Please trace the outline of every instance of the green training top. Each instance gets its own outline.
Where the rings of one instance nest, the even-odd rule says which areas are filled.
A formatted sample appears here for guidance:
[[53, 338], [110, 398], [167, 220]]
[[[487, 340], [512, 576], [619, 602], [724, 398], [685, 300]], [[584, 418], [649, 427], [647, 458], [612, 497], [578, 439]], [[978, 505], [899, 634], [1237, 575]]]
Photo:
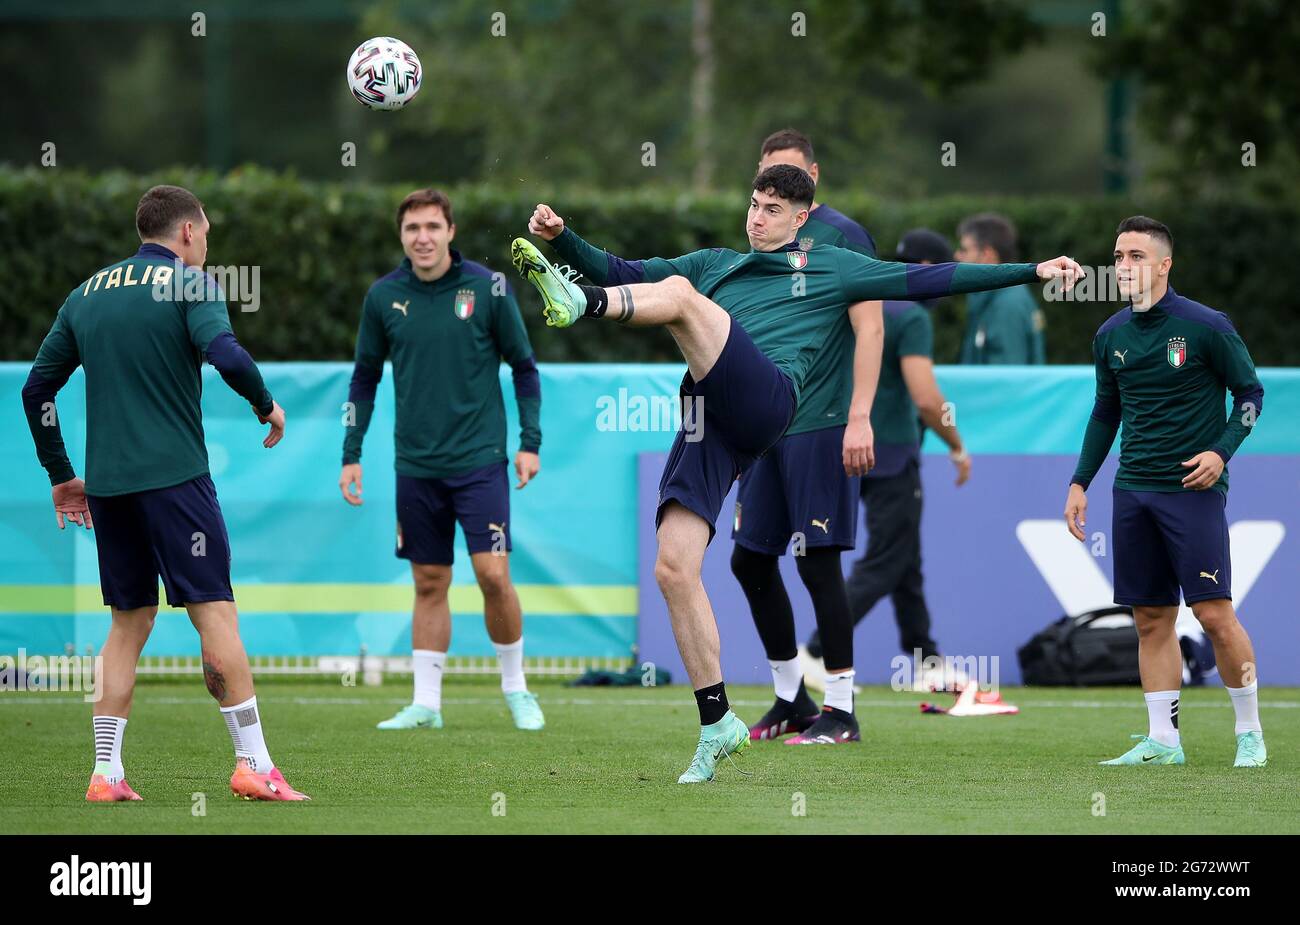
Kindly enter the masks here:
[[263, 415], [271, 412], [272, 400], [255, 365], [233, 336], [223, 293], [213, 279], [197, 268], [185, 267], [173, 252], [157, 244], [144, 244], [135, 255], [95, 273], [67, 297], [39, 351], [22, 398], [39, 457], [55, 485], [75, 477], [52, 411], [54, 396], [78, 365], [84, 366], [86, 397], [86, 493], [95, 496], [112, 496], [173, 486], [209, 473], [200, 406], [202, 363], [205, 355], [226, 381]]
[[964, 364], [1045, 364], [1044, 325], [1043, 314], [1029, 287], [1015, 287], [984, 293], [974, 294], [967, 298], [968, 322], [959, 360]]
[[415, 275], [407, 258], [397, 269], [376, 281], [365, 295], [357, 339], [356, 360], [349, 396], [356, 419], [346, 430], [343, 448], [343, 464], [359, 462], [385, 360], [391, 357], [396, 401], [395, 445], [397, 473], [426, 479], [452, 477], [506, 459], [505, 411], [499, 376], [502, 357], [511, 365], [521, 427], [520, 450], [536, 453], [540, 447], [540, 382], [532, 348], [512, 290], [499, 275], [453, 251], [451, 269], [436, 281], [424, 282]]
[[904, 457], [915, 456], [921, 437], [916, 408], [902, 374], [901, 361], [904, 356], [932, 356], [933, 327], [928, 308], [918, 302], [886, 301], [883, 306], [884, 338], [880, 378], [871, 414], [871, 423], [875, 438], [878, 462], [883, 454], [892, 456], [897, 448], [905, 448]]
[[[846, 424], [852, 395], [854, 359], [856, 340], [846, 307], [845, 315], [835, 326], [809, 369], [799, 407], [786, 434], [796, 434]], [[798, 246], [806, 251], [817, 244], [842, 247], [870, 257], [876, 257], [875, 242], [863, 227], [825, 204], [821, 204], [811, 211], [807, 220], [799, 231]]]
[[[1226, 315], [1177, 294], [1172, 288], [1146, 312], [1127, 307], [1103, 323], [1092, 342], [1097, 381], [1095, 405], [1086, 430], [1082, 452], [1071, 481], [1087, 488], [1108, 453], [1122, 422], [1123, 434], [1115, 487], [1128, 490], [1173, 492], [1186, 490], [1181, 481], [1191, 470], [1180, 463], [1211, 449], [1227, 462], [1250, 431], [1262, 410], [1263, 390], [1246, 346]], [[1226, 466], [1214, 489], [1226, 493], [1229, 484]], [[1231, 412], [1225, 415], [1225, 387], [1235, 400]]]

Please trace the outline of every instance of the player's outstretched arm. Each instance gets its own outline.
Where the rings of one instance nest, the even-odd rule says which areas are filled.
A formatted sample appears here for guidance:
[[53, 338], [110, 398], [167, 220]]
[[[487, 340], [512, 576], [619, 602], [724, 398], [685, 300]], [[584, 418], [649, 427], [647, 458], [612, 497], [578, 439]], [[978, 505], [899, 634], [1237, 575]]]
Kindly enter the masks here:
[[1040, 280], [1060, 278], [1068, 291], [1082, 275], [1082, 268], [1070, 257], [1060, 257], [1037, 264], [969, 264], [965, 263], [909, 264], [878, 260], [843, 250], [840, 255], [845, 297], [851, 301], [882, 299], [926, 300], [952, 295], [1028, 284]]
[[549, 242], [564, 261], [595, 285], [600, 286], [623, 285], [657, 281], [663, 276], [648, 277], [644, 260], [628, 260], [591, 245], [566, 226], [563, 219], [546, 204], [538, 204], [529, 221], [529, 232]]

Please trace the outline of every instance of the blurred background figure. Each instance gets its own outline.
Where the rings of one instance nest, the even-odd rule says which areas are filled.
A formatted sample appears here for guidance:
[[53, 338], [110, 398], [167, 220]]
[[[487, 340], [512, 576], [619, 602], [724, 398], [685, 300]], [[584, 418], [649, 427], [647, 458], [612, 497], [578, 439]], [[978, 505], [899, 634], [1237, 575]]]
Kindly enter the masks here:
[[[991, 292], [973, 293], [967, 297], [967, 324], [959, 361], [963, 364], [994, 365], [1045, 364], [1044, 317], [1029, 286]], [[954, 258], [961, 262], [993, 264], [1018, 261], [1017, 233], [1014, 224], [1007, 217], [994, 213], [982, 213], [965, 218], [958, 227], [959, 244]]]

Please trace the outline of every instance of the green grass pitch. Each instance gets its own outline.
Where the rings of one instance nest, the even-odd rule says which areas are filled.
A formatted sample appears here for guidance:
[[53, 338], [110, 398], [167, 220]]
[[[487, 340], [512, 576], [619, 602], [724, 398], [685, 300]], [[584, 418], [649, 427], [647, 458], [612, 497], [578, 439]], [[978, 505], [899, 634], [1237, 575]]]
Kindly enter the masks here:
[[[262, 681], [258, 693], [272, 754], [292, 784], [315, 797], [311, 804], [259, 804], [237, 800], [227, 790], [233, 755], [224, 725], [200, 681], [140, 683], [124, 749], [128, 778], [146, 803], [87, 806], [82, 800], [93, 760], [89, 706], [76, 694], [0, 693], [0, 736], [8, 760], [0, 784], [0, 831], [7, 833], [1090, 833], [1300, 833], [1300, 785], [1295, 759], [1300, 743], [1300, 688], [1266, 688], [1261, 711], [1271, 762], [1264, 770], [1234, 770], [1231, 706], [1221, 686], [1185, 690], [1181, 712], [1188, 766], [1153, 768], [1101, 768], [1095, 762], [1126, 750], [1130, 733], [1145, 731], [1145, 711], [1136, 689], [1004, 689], [1003, 698], [1023, 708], [1019, 716], [964, 718], [920, 714], [922, 696], [869, 687], [857, 698], [864, 742], [855, 745], [799, 748], [756, 742], [736, 760], [742, 773], [725, 763], [715, 783], [691, 787], [674, 783], [692, 756], [698, 725], [689, 689], [594, 689], [533, 682], [549, 722], [544, 733], [516, 732], [494, 681], [452, 679], [445, 685], [444, 731], [380, 732], [373, 728], [409, 697], [409, 682], [394, 679], [379, 687], [344, 687], [331, 682]], [[736, 686], [728, 692], [742, 719], [755, 720], [770, 702], [770, 688]]]

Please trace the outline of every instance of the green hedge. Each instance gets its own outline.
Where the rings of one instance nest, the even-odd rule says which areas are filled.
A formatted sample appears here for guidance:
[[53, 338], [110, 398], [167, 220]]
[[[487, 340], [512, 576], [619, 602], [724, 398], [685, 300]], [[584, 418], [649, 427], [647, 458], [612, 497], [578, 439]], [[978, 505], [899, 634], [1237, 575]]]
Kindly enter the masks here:
[[[133, 207], [142, 191], [156, 182], [171, 182], [189, 187], [205, 202], [212, 224], [209, 264], [257, 264], [261, 266], [261, 310], [232, 314], [241, 341], [261, 360], [350, 359], [361, 297], [372, 280], [391, 269], [401, 257], [392, 215], [406, 188], [308, 182], [250, 167], [227, 174], [178, 171], [146, 176], [112, 173], [94, 176], [60, 169], [0, 169], [0, 340], [5, 360], [31, 360], [63, 297], [94, 271], [134, 251]], [[995, 208], [1018, 222], [1024, 258], [1070, 254], [1088, 265], [1107, 265], [1118, 220], [1139, 211], [1170, 224], [1177, 246], [1174, 282], [1179, 291], [1231, 314], [1260, 365], [1300, 365], [1300, 316], [1293, 297], [1295, 206], [1218, 201], [1135, 202], [1119, 198], [1058, 198], [951, 197], [903, 202], [827, 188], [824, 198], [869, 227], [887, 257], [902, 231], [923, 224], [950, 235], [963, 215]], [[516, 186], [452, 188], [459, 250], [516, 280], [507, 258], [509, 240], [522, 232], [534, 201], [546, 199], [586, 238], [626, 257], [671, 256], [712, 244], [744, 248], [743, 225], [747, 195], [667, 195], [662, 192], [539, 189], [521, 179]], [[545, 328], [530, 287], [516, 286], [541, 361], [653, 361], [679, 358], [665, 332], [632, 331], [610, 324], [561, 332]], [[1087, 362], [1091, 335], [1116, 304], [1058, 303], [1046, 306], [1048, 355], [1051, 362]], [[964, 300], [953, 298], [936, 309], [936, 355], [941, 363], [955, 360], [961, 333]]]

